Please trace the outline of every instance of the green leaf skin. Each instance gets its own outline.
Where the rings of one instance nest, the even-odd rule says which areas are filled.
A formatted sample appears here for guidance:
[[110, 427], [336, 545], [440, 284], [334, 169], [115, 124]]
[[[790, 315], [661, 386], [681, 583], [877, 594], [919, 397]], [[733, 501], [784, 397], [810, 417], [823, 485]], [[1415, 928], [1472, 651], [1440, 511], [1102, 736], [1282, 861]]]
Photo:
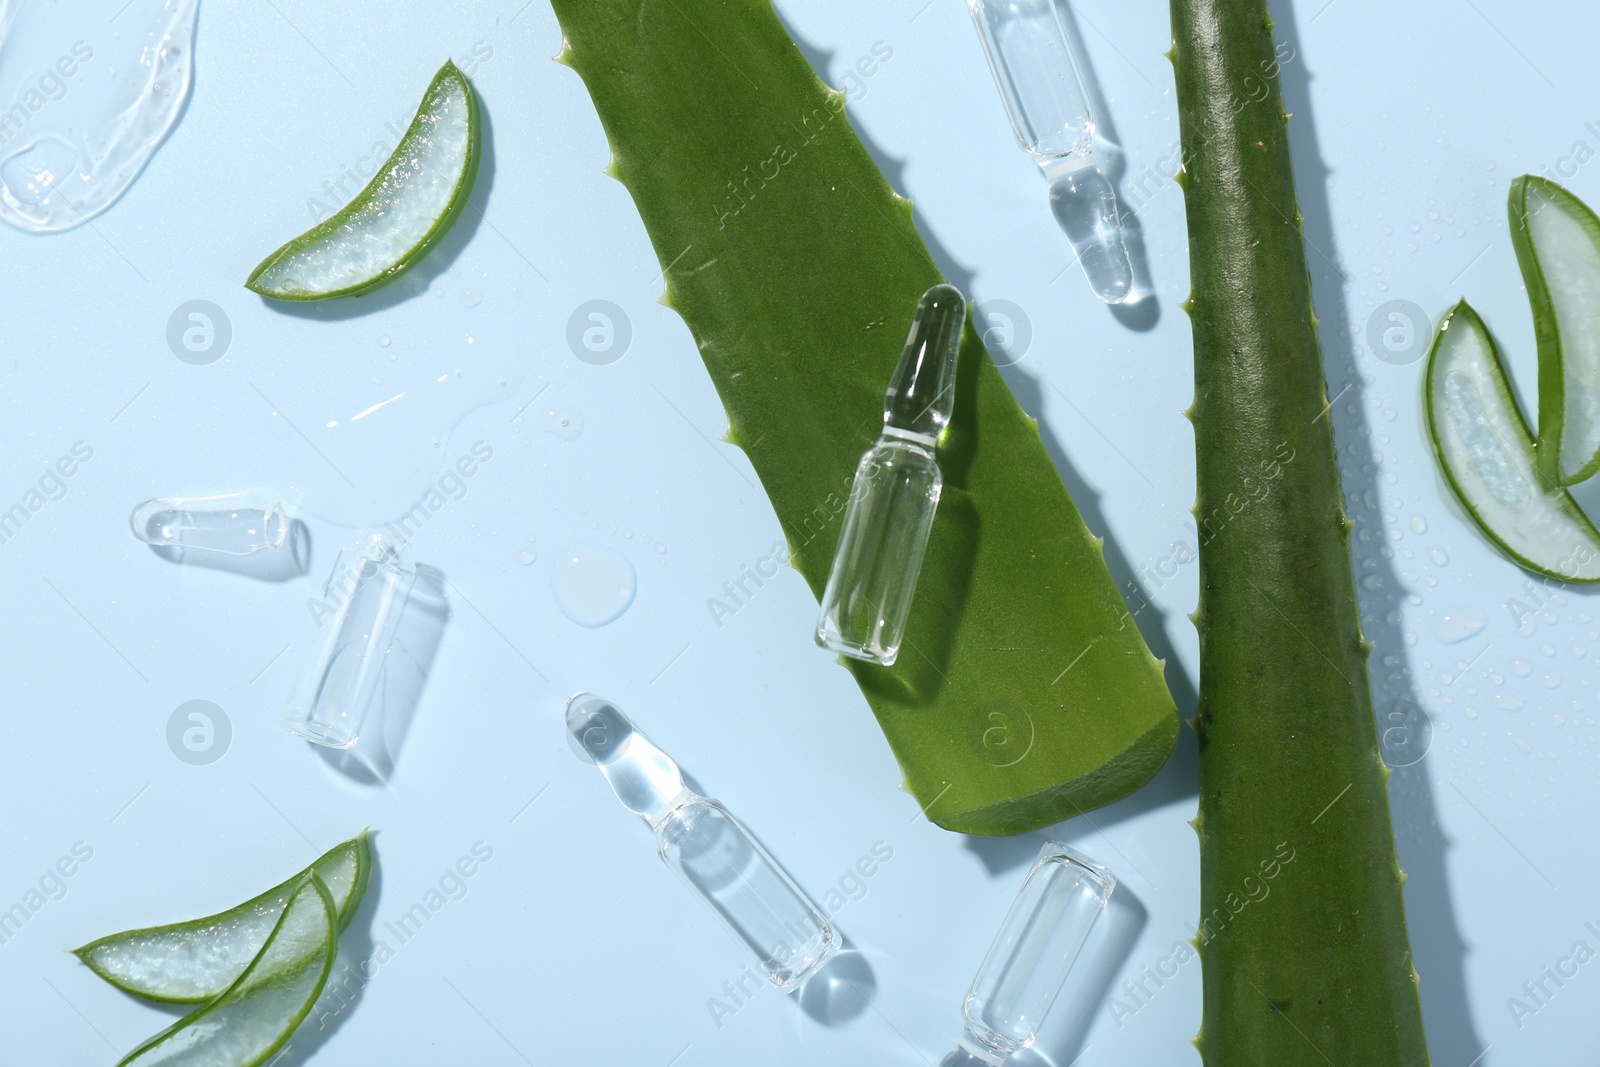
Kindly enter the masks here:
[[1210, 1067], [1414, 1067], [1429, 1061], [1412, 963], [1369, 686], [1336, 460], [1269, 19], [1262, 0], [1172, 0], [1173, 58], [1184, 157], [1196, 387], [1194, 406], [1200, 523], [1199, 686], [1201, 917], [1204, 1016], [1196, 1045]]
[[286, 1043], [308, 1013], [324, 987], [336, 954], [337, 926], [336, 911], [328, 890], [319, 877], [311, 873], [295, 887], [263, 946], [245, 970], [222, 994], [190, 1013], [135, 1049], [117, 1067], [255, 1067], [264, 1063]]
[[367, 830], [355, 838], [332, 848], [303, 871], [255, 897], [218, 914], [164, 926], [136, 929], [106, 936], [73, 951], [75, 955], [103, 979], [126, 992], [153, 1000], [171, 1003], [199, 1003], [221, 994], [250, 963], [281, 915], [287, 900], [309, 875], [316, 874], [333, 894], [340, 931], [345, 928], [364, 897], [372, 866]]
[[[921, 293], [942, 280], [912, 224], [910, 203], [894, 193], [848, 124], [843, 93], [828, 91], [790, 40], [767, 0], [555, 0], [566, 41], [559, 59], [576, 70], [589, 90], [614, 151], [611, 172], [632, 194], [664, 271], [667, 302], [688, 324], [729, 417], [728, 439], [748, 455], [786, 532], [795, 565], [819, 596], [826, 584], [854, 468], [881, 428], [884, 395]], [[903, 648], [894, 668], [850, 664], [899, 762], [906, 786], [934, 823], [952, 830], [993, 835], [1024, 833], [1126, 796], [1154, 775], [1174, 747], [1179, 726], [1159, 663], [1148, 650], [1038, 436], [969, 326], [958, 368], [956, 410], [938, 457], [945, 482]], [[809, 625], [793, 635], [796, 646], [811, 642]]]
[[[1531, 174], [1513, 179], [1508, 194], [1508, 214], [1512, 240], [1532, 310], [1537, 341], [1539, 412], [1536, 454], [1541, 474], [1552, 487], [1579, 484], [1600, 470], [1600, 433], [1596, 433], [1596, 394], [1600, 392], [1600, 351], [1600, 221], [1589, 207], [1559, 184]], [[1536, 240], [1532, 215], [1549, 211], [1546, 221], [1560, 220], [1569, 242]], [[1580, 449], [1570, 448], [1574, 435], [1584, 443]], [[1578, 385], [1577, 396], [1568, 396], [1569, 385]]]

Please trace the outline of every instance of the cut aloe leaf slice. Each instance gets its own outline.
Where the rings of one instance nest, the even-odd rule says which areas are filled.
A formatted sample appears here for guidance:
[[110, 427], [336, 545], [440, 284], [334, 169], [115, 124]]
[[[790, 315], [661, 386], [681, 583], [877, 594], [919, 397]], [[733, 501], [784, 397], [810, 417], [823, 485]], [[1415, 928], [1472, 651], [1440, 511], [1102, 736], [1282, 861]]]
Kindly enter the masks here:
[[285, 1044], [307, 1014], [326, 983], [336, 953], [337, 915], [335, 904], [322, 880], [312, 873], [296, 887], [262, 947], [243, 973], [219, 996], [179, 1020], [120, 1060], [119, 1067], [254, 1067], [263, 1063]]
[[1533, 312], [1539, 359], [1539, 422], [1536, 454], [1544, 479], [1563, 485], [1575, 484], [1600, 471], [1600, 220], [1581, 200], [1555, 182], [1525, 174], [1511, 182], [1508, 207], [1513, 242]]
[[82, 961], [108, 982], [130, 993], [155, 1000], [179, 1003], [201, 1002], [216, 996], [229, 987], [257, 955], [297, 887], [313, 872], [326, 885], [332, 897], [340, 931], [345, 927], [364, 896], [372, 866], [367, 831], [335, 847], [291, 878], [244, 903], [215, 915], [176, 924], [131, 930], [102, 938], [73, 951]]
[[1487, 536], [1524, 567], [1566, 581], [1600, 581], [1600, 534], [1566, 491], [1542, 479], [1536, 465], [1534, 439], [1511, 391], [1497, 347], [1479, 315], [1462, 300], [1442, 322], [1430, 352], [1425, 382], [1426, 409], [1431, 439], [1445, 476], [1461, 503]]
[[250, 275], [246, 287], [269, 298], [303, 301], [361, 294], [389, 282], [418, 262], [449, 228], [466, 203], [478, 167], [480, 130], [477, 101], [465, 76], [448, 60], [435, 76], [401, 142], [370, 183], [340, 211], [268, 256]]

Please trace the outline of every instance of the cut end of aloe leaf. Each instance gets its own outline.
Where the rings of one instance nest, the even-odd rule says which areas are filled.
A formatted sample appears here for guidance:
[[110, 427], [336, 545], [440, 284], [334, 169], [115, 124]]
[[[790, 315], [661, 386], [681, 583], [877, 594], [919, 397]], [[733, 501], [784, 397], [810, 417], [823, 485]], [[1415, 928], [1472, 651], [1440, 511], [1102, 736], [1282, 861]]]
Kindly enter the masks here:
[[466, 203], [477, 170], [481, 135], [477, 101], [465, 76], [448, 60], [434, 77], [403, 139], [369, 184], [336, 214], [279, 248], [252, 272], [245, 287], [270, 298], [299, 301], [358, 295], [389, 282], [419, 261], [451, 225]]
[[1486, 535], [1522, 566], [1557, 579], [1578, 582], [1600, 581], [1600, 534], [1565, 490], [1545, 483], [1537, 467], [1533, 438], [1512, 394], [1498, 350], [1482, 319], [1464, 300], [1442, 321], [1430, 353], [1425, 382], [1427, 414], [1432, 441], [1447, 480], [1465, 509]]
[[314, 872], [298, 882], [261, 948], [238, 978], [222, 993], [155, 1036], [120, 1061], [118, 1067], [250, 1067], [262, 1064], [285, 1044], [309, 1012], [325, 984], [336, 953], [337, 910], [326, 886]]
[[1535, 320], [1539, 362], [1539, 425], [1537, 457], [1547, 479], [1566, 486], [1584, 480], [1600, 470], [1600, 220], [1582, 201], [1560, 185], [1538, 176], [1524, 175], [1512, 181], [1508, 205], [1513, 240]]
[[131, 994], [165, 1002], [193, 1004], [219, 995], [249, 966], [282, 914], [287, 901], [306, 878], [314, 874], [325, 884], [333, 901], [339, 929], [343, 929], [359, 906], [368, 885], [372, 865], [367, 830], [357, 837], [334, 847], [301, 872], [256, 897], [218, 914], [165, 926], [138, 929], [112, 934], [73, 951], [76, 956], [106, 981]]

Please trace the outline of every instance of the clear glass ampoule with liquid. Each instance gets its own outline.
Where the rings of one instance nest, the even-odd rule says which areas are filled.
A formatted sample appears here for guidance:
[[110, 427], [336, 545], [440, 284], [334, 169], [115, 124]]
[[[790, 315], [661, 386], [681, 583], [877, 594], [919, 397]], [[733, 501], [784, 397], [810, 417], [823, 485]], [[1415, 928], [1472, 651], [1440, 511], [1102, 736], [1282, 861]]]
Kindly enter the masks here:
[[926, 291], [920, 299], [904, 351], [885, 396], [883, 429], [878, 442], [860, 459], [829, 580], [824, 593], [815, 635], [818, 645], [840, 654], [888, 666], [894, 664], [902, 643], [923, 557], [942, 488], [942, 477], [935, 459], [936, 439], [952, 417], [957, 359], [966, 312], [964, 298], [955, 287], [943, 283]]
[[130, 526], [136, 537], [155, 548], [239, 556], [283, 548], [291, 524], [278, 501], [241, 493], [204, 497], [182, 498], [150, 498], [137, 505], [130, 516]]
[[940, 1067], [997, 1067], [1013, 1054], [1034, 1045], [1044, 1018], [1055, 1001], [1095, 923], [1106, 908], [1116, 884], [1115, 877], [1104, 868], [1062, 844], [1047, 841], [1038, 855], [963, 1001], [964, 1032], [957, 1049], [946, 1056]]
[[706, 903], [732, 936], [756, 956], [763, 974], [781, 990], [795, 990], [826, 964], [840, 949], [839, 937], [825, 915], [724, 806], [687, 788], [676, 762], [635, 728], [626, 714], [611, 702], [587, 692], [573, 696], [566, 709], [567, 736], [577, 756], [597, 766], [625, 808], [641, 816], [656, 834], [659, 857]]
[[1094, 136], [1097, 120], [1058, 5], [1066, 0], [968, 0], [968, 5], [1017, 138], [1042, 169], [1048, 182], [1052, 212], [1072, 245], [1092, 289], [1105, 303], [1124, 303], [1135, 296], [1133, 267], [1125, 244], [1116, 194], [1094, 158]]

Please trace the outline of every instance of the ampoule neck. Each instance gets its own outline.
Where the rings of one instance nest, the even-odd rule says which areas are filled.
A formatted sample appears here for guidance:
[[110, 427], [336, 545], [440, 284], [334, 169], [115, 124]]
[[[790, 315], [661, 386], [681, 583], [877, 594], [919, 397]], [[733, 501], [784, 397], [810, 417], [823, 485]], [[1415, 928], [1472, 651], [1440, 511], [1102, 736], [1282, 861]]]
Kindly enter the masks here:
[[1092, 142], [1087, 142], [1082, 148], [1063, 155], [1036, 157], [1036, 161], [1047, 180], [1051, 182], [1086, 171], [1098, 169], [1098, 162], [1093, 151]]
[[900, 361], [886, 391], [884, 407], [884, 434], [932, 444], [949, 421], [954, 409], [954, 383], [966, 310], [964, 296], [952, 285], [941, 284], [928, 289], [920, 299]]
[[685, 785], [680, 769], [673, 759], [636, 728], [629, 717], [612, 702], [590, 693], [579, 693], [570, 700], [565, 715], [569, 742], [577, 756], [596, 765], [624, 807], [643, 818], [656, 831], [678, 810], [701, 798]]

